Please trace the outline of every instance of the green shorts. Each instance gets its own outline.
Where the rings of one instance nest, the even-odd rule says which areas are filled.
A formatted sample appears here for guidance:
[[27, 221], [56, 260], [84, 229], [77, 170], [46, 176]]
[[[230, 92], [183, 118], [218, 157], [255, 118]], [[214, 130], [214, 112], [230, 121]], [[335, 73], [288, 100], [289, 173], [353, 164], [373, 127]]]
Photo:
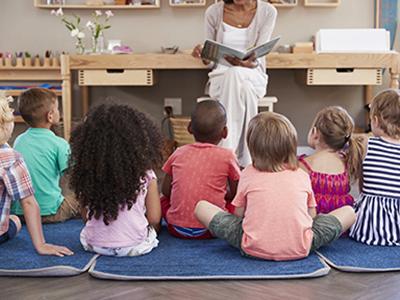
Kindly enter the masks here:
[[[212, 234], [212, 235], [225, 240], [234, 247], [239, 249], [242, 255], [247, 255], [241, 247], [241, 245], [243, 234], [243, 230], [242, 226], [243, 218], [226, 212], [219, 212], [214, 216], [209, 225], [209, 230]], [[338, 219], [332, 215], [326, 214], [320, 214], [315, 217], [312, 224], [313, 238], [310, 252], [330, 243], [340, 237], [342, 229], [342, 227]]]

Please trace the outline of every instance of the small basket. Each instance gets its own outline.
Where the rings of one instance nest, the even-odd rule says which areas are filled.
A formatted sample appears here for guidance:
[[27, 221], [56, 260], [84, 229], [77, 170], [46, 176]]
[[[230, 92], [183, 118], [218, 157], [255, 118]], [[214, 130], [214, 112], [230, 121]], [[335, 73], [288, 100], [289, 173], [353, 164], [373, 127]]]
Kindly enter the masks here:
[[177, 145], [177, 147], [188, 144], [194, 143], [195, 141], [193, 135], [191, 135], [188, 131], [188, 126], [190, 121], [190, 117], [171, 117], [169, 120], [171, 125], [173, 136], [173, 138]]

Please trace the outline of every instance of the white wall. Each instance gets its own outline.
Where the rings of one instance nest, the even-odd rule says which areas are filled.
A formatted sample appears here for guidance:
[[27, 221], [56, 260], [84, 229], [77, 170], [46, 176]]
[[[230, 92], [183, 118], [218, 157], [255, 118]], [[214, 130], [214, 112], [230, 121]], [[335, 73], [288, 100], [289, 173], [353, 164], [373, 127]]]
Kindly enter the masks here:
[[[179, 45], [181, 49], [188, 49], [203, 39], [203, 18], [204, 8], [172, 8], [168, 6], [168, 0], [161, 0], [162, 8], [155, 10], [114, 10], [115, 16], [111, 21], [113, 27], [104, 34], [107, 39], [121, 39], [133, 48], [135, 52], [159, 52], [160, 46]], [[307, 86], [297, 80], [295, 74], [301, 72], [274, 70], [268, 72], [271, 77], [267, 92], [280, 98], [275, 110], [286, 115], [293, 121], [299, 132], [300, 143], [304, 145], [308, 127], [317, 111], [327, 105], [341, 105], [348, 109], [360, 127], [364, 123], [362, 87], [317, 87]], [[0, 0], [0, 52], [11, 51], [26, 51], [43, 54], [46, 49], [74, 52], [74, 43], [67, 30], [55, 16], [51, 16], [49, 10], [33, 8], [33, 0]], [[303, 0], [299, 0], [300, 4], [296, 8], [280, 8], [274, 35], [281, 35], [283, 44], [309, 40], [319, 28], [352, 28], [373, 27], [374, 19], [374, 0], [344, 0], [338, 8], [307, 8], [302, 5]], [[194, 98], [203, 94], [203, 88], [207, 78], [206, 71], [158, 71], [158, 83], [154, 87], [124, 88], [91, 88], [92, 103], [100, 101], [106, 96], [112, 96], [120, 101], [132, 103], [150, 114], [157, 120], [161, 120], [163, 97], [182, 97], [184, 102], [183, 112], [188, 115], [194, 104]], [[86, 19], [90, 14], [88, 10], [64, 10], [67, 14], [75, 12]], [[74, 100], [75, 114], [79, 116], [79, 93]]]

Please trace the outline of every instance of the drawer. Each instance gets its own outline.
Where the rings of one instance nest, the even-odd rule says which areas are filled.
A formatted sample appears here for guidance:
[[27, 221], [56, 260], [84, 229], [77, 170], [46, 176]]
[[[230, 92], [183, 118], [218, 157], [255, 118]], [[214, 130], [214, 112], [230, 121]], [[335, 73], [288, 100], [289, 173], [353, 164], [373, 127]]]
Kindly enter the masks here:
[[307, 69], [307, 84], [310, 85], [382, 85], [382, 69], [364, 69], [342, 68], [340, 69]]
[[105, 70], [79, 70], [79, 85], [86, 86], [150, 86], [154, 84], [154, 80], [153, 71], [150, 69], [136, 70], [114, 69], [109, 69]]

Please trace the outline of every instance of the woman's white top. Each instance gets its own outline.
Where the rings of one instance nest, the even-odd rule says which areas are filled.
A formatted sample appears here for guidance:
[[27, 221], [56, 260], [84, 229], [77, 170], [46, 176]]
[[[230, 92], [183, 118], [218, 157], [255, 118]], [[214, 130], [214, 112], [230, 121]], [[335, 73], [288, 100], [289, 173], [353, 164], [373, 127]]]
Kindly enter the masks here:
[[[223, 22], [223, 30], [224, 30], [222, 43], [227, 46], [237, 50], [245, 52], [247, 50], [245, 45], [248, 45], [248, 28], [239, 28], [235, 27]], [[213, 72], [217, 71], [219, 73], [228, 69], [231, 65], [224, 58], [217, 66], [217, 67]]]

